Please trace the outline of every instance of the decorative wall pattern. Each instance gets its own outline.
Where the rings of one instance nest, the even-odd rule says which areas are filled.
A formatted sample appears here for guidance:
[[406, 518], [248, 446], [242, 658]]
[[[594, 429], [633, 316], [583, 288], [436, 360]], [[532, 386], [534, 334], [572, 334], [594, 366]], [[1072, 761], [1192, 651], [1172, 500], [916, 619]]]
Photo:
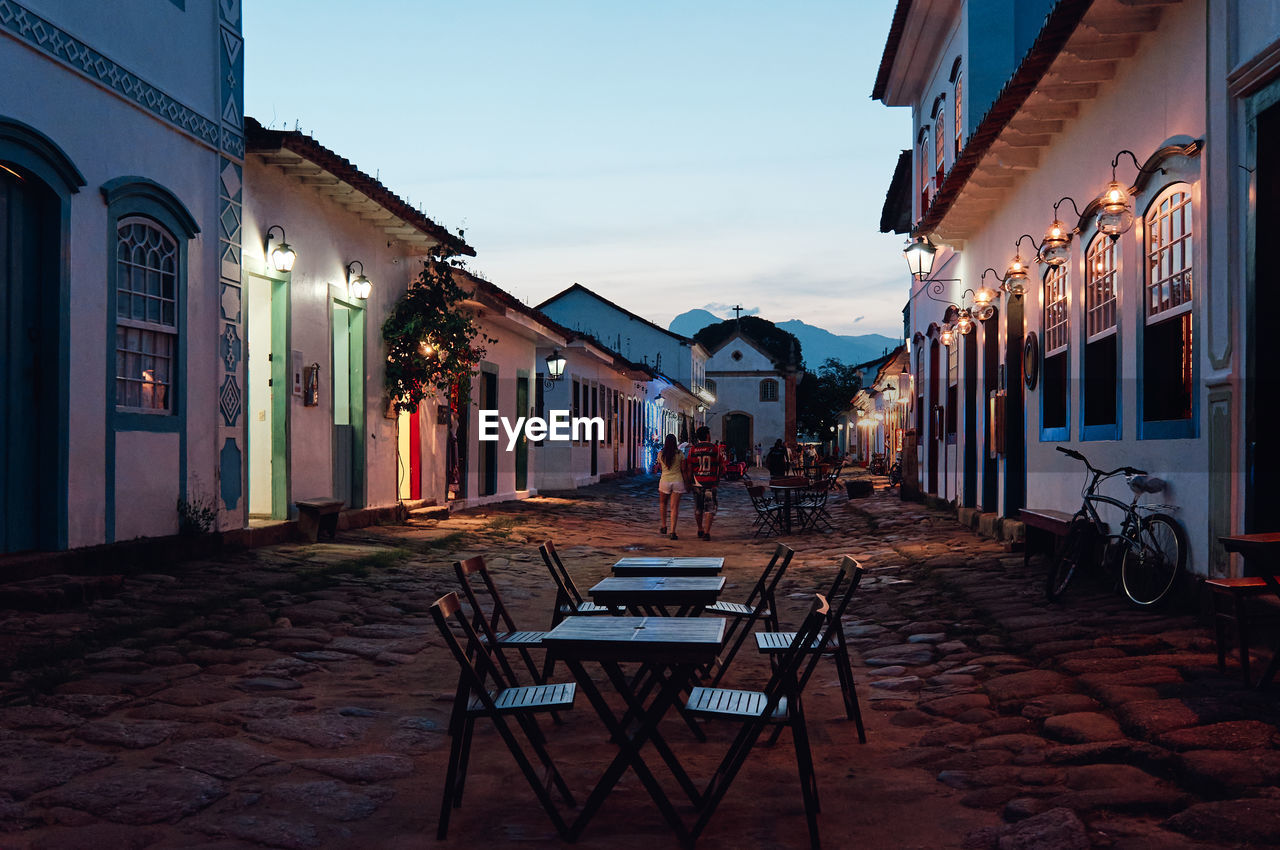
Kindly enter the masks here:
[[[219, 463], [220, 493], [226, 512], [236, 511], [244, 486], [244, 459], [238, 443], [244, 431], [240, 422], [243, 400], [240, 373], [243, 364], [241, 324], [242, 318], [242, 222], [244, 141], [243, 134], [243, 76], [244, 66], [240, 0], [218, 0], [217, 44], [219, 60], [220, 101], [220, 151], [218, 181], [219, 213], [219, 264], [220, 306], [218, 355], [224, 376], [219, 393], [219, 437], [223, 443]], [[243, 517], [225, 517], [229, 526], [243, 525]]]
[[[220, 124], [185, 105], [38, 15], [13, 0], [0, 0], [0, 25], [30, 46], [63, 63], [212, 148], [229, 148], [224, 139], [224, 129]], [[242, 127], [238, 132], [238, 158], [243, 159], [243, 134]], [[235, 2], [237, 29], [239, 20], [239, 3]]]

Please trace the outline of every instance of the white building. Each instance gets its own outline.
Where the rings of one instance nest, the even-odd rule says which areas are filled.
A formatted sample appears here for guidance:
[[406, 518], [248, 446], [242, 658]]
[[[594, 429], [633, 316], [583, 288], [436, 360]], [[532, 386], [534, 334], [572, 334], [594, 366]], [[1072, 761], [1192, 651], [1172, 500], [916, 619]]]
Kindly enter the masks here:
[[[912, 234], [938, 246], [930, 278], [912, 286], [909, 319], [916, 387], [914, 427], [922, 489], [943, 499], [1016, 518], [1021, 507], [1076, 510], [1084, 468], [1054, 450], [1069, 445], [1105, 469], [1130, 464], [1168, 479], [1160, 501], [1176, 503], [1190, 542], [1189, 568], [1200, 574], [1231, 569], [1216, 539], [1225, 533], [1275, 529], [1280, 449], [1264, 437], [1273, 359], [1261, 343], [1276, 298], [1273, 287], [1255, 286], [1269, 259], [1256, 235], [1276, 220], [1280, 202], [1268, 154], [1280, 149], [1280, 50], [1280, 3], [1191, 0], [1162, 4], [1026, 2], [1010, 6], [990, 0], [904, 3], [898, 5], [873, 95], [887, 104], [912, 109], [914, 161], [896, 176], [890, 196], [886, 223], [909, 221]], [[989, 267], [987, 286], [1007, 280], [990, 316], [946, 346], [948, 325], [962, 324]], [[1100, 204], [1114, 179], [1133, 213], [1132, 227], [1112, 237]], [[1069, 245], [1039, 254], [1066, 259], [1059, 267], [1037, 262], [1037, 251], [1055, 218], [1072, 237]], [[1012, 266], [1015, 255], [1030, 269], [1023, 279]]]
[[782, 358], [768, 350], [748, 333], [738, 328], [712, 351], [706, 365], [706, 387], [716, 400], [706, 414], [707, 424], [712, 430], [712, 440], [722, 440], [733, 457], [745, 460], [753, 458], [755, 445], [760, 444], [764, 453], [780, 438], [788, 445], [796, 442], [796, 387], [801, 372], [800, 365], [791, 357]]
[[0, 378], [0, 552], [60, 549], [173, 533], [179, 528], [178, 499], [188, 498], [215, 513], [217, 526], [239, 525], [243, 502], [239, 292], [243, 60], [239, 3], [190, 0], [185, 3], [104, 4], [82, 0], [6, 0], [0, 14], [0, 243], [18, 247], [0, 265], [0, 359], [7, 366]]
[[679, 423], [677, 437], [682, 440], [691, 439], [693, 428], [705, 421], [705, 409], [716, 401], [705, 385], [708, 352], [697, 342], [665, 329], [620, 306], [579, 284], [573, 285], [539, 305], [538, 309], [570, 329], [596, 337], [630, 361], [646, 365], [692, 392], [695, 400], [678, 411]]

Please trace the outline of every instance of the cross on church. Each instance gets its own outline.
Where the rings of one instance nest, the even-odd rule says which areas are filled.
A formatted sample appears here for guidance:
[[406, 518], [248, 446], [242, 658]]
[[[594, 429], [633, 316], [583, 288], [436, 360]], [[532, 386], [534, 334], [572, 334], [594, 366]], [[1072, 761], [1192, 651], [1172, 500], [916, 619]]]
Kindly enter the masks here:
[[740, 314], [744, 308], [740, 305], [736, 305], [731, 308], [735, 313], [735, 321], [740, 320]]

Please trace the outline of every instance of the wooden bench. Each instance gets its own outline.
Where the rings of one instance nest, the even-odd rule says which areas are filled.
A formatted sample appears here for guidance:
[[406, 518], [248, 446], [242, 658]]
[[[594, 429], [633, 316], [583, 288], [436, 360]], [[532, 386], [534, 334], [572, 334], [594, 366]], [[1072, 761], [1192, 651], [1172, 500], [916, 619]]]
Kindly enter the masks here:
[[[1234, 578], [1214, 577], [1206, 579], [1205, 583], [1213, 592], [1212, 601], [1219, 670], [1225, 671], [1226, 630], [1229, 623], [1234, 626], [1238, 644], [1242, 679], [1246, 685], [1251, 684], [1249, 651], [1251, 621], [1261, 616], [1249, 609], [1248, 601], [1267, 594], [1270, 590], [1265, 579], [1259, 576]], [[1223, 608], [1219, 603], [1225, 600], [1229, 603]]]
[[1032, 509], [1022, 508], [1020, 512], [1020, 518], [1026, 529], [1026, 533], [1023, 547], [1024, 557], [1024, 567], [1028, 566], [1032, 549], [1032, 529], [1042, 532], [1052, 537], [1051, 553], [1056, 553], [1059, 543], [1067, 534], [1074, 515], [1066, 512], [1048, 509]]
[[345, 501], [328, 498], [297, 499], [295, 503], [299, 511], [298, 530], [311, 542], [316, 542], [320, 531], [323, 530], [331, 541], [336, 538], [338, 515]]

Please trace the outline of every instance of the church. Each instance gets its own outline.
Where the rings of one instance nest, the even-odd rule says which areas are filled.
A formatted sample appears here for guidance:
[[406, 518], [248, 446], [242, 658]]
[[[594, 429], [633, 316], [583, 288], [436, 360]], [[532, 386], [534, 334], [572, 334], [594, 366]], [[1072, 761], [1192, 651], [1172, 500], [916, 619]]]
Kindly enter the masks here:
[[[717, 400], [705, 416], [714, 440], [722, 440], [732, 459], [754, 461], [754, 448], [758, 443], [765, 452], [778, 438], [789, 444], [796, 442], [796, 389], [803, 372], [799, 347], [791, 336], [775, 329], [771, 324], [754, 317], [745, 317], [703, 329], [697, 337], [711, 351], [706, 364], [706, 384]], [[753, 333], [756, 324], [765, 332]], [[717, 337], [724, 337], [717, 342], [710, 341]]]

